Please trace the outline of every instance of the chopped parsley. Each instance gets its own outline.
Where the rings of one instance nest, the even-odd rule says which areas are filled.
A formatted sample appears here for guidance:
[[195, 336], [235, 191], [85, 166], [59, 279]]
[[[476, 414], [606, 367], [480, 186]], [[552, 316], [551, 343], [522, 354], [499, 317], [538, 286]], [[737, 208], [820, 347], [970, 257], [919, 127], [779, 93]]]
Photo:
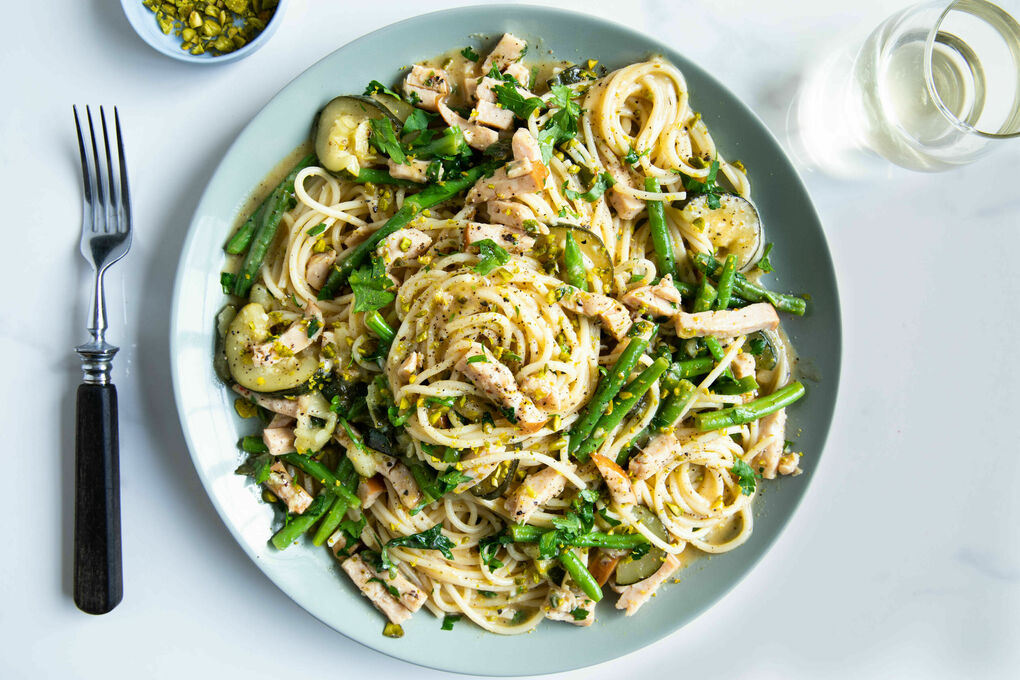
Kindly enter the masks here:
[[370, 144], [380, 152], [399, 164], [405, 164], [407, 159], [404, 150], [396, 136], [392, 123], [389, 118], [385, 117], [368, 121], [372, 131], [369, 137]]
[[250, 455], [235, 471], [235, 473], [250, 476], [253, 478], [256, 484], [261, 484], [269, 478], [270, 473], [270, 469], [274, 461], [273, 456], [266, 452]]
[[415, 549], [439, 550], [446, 559], [453, 560], [451, 549], [455, 547], [454, 543], [441, 532], [442, 524], [438, 523], [429, 529], [412, 535], [394, 538], [386, 543], [382, 552], [383, 564], [389, 563], [387, 549], [391, 547], [405, 547]]
[[312, 318], [308, 323], [307, 332], [307, 337], [312, 338], [321, 327], [321, 323], [316, 318]]
[[387, 87], [377, 80], [373, 80], [367, 85], [363, 95], [368, 96], [379, 93], [385, 94], [393, 97], [399, 100], [402, 99], [399, 94]]
[[730, 470], [737, 478], [743, 495], [751, 495], [756, 490], [756, 479], [759, 475], [756, 474], [749, 464], [738, 458]]
[[488, 359], [484, 355], [478, 354], [480, 355], [474, 355], [467, 358], [467, 363], [488, 363]]
[[355, 296], [354, 312], [366, 312], [380, 309], [393, 301], [395, 297], [394, 293], [388, 290], [393, 284], [391, 279], [386, 275], [385, 264], [381, 258], [373, 257], [370, 264], [354, 271], [351, 275], [349, 281]]
[[232, 295], [233, 293], [236, 280], [236, 275], [228, 272], [221, 272], [220, 277], [220, 281], [224, 295]]
[[494, 87], [493, 91], [500, 106], [513, 112], [515, 116], [526, 121], [536, 109], [542, 109], [543, 103], [539, 97], [526, 97], [518, 90], [516, 82], [511, 77], [509, 81], [505, 80]]
[[431, 114], [420, 108], [415, 108], [404, 122], [400, 136], [407, 136], [413, 133], [422, 131], [428, 128], [429, 124], [438, 116]]
[[508, 350], [504, 350], [500, 358], [505, 357], [512, 361], [520, 362], [524, 360], [522, 357], [513, 352]]
[[774, 270], [769, 258], [770, 253], [773, 247], [773, 243], [767, 243], [764, 248], [763, 253], [757, 265], [757, 267], [763, 272], [770, 273]]
[[[511, 538], [504, 530], [500, 532], [480, 539], [478, 544], [480, 557], [490, 571], [498, 569], [504, 566], [503, 562], [497, 559], [495, 556], [500, 547], [509, 544], [513, 542]], [[485, 597], [495, 597], [494, 593]]]
[[484, 276], [492, 272], [496, 267], [504, 265], [510, 260], [510, 255], [507, 250], [498, 245], [491, 239], [484, 239], [476, 243], [479, 249], [481, 256], [481, 260], [473, 267], [474, 271]]
[[462, 618], [462, 616], [458, 614], [448, 614], [444, 616], [443, 621], [441, 626], [441, 630], [448, 631], [453, 630], [454, 624]]
[[550, 109], [557, 108], [539, 132], [538, 139], [544, 163], [549, 163], [556, 145], [576, 137], [578, 129], [577, 125], [580, 112], [580, 108], [572, 99], [575, 93], [569, 87], [562, 85], [552, 85], [551, 90]]
[[317, 236], [325, 231], [327, 227], [325, 223], [323, 222], [314, 227], [308, 229], [306, 233], [310, 236]]
[[480, 56], [471, 46], [467, 46], [460, 51], [460, 54], [470, 61], [475, 62], [479, 60]]
[[717, 209], [721, 206], [719, 196], [723, 192], [717, 181], [717, 176], [719, 168], [719, 164], [717, 160], [713, 160], [709, 167], [709, 171], [704, 180], [684, 175], [684, 185], [687, 192], [693, 195], [707, 195], [707, 206], [713, 210]]
[[589, 615], [589, 611], [581, 607], [578, 607], [570, 611], [571, 616], [573, 617], [575, 621], [580, 621], [586, 619]]
[[644, 156], [650, 153], [650, 149], [647, 149], [639, 153], [632, 147], [630, 147], [627, 153], [623, 158], [624, 162], [630, 165], [637, 165], [641, 156]]
[[752, 337], [747, 341], [748, 349], [748, 353], [754, 356], [761, 355], [765, 350], [767, 346], [767, 342], [764, 337], [760, 336]]
[[380, 578], [376, 577], [371, 577], [373, 578], [369, 578], [367, 582], [376, 582], [381, 584], [387, 591], [392, 597], [399, 599], [400, 595], [399, 591], [393, 586], [388, 584]]
[[606, 190], [614, 185], [615, 181], [609, 173], [605, 171], [596, 176], [592, 185], [586, 192], [579, 192], [569, 189], [568, 181], [564, 180], [563, 187], [564, 195], [571, 200], [575, 200], [582, 199], [588, 202], [594, 202], [603, 195]]

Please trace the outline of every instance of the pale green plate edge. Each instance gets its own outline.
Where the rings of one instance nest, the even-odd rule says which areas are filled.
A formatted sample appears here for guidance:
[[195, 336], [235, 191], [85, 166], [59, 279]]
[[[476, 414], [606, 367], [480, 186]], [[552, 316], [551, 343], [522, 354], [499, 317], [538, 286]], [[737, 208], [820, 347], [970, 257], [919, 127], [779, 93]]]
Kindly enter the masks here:
[[[595, 664], [638, 650], [680, 628], [725, 595], [752, 568], [778, 536], [802, 498], [818, 466], [835, 407], [841, 360], [841, 327], [836, 277], [821, 225], [800, 178], [774, 138], [756, 116], [717, 81], [675, 51], [632, 30], [596, 18], [552, 8], [498, 5], [460, 8], [416, 17], [379, 29], [335, 51], [292, 81], [245, 127], [213, 175], [194, 215], [181, 255], [173, 296], [170, 338], [174, 394], [187, 444], [199, 475], [217, 511], [244, 550], [276, 585], [319, 620], [366, 646], [413, 663], [454, 672], [505, 676], [556, 672]], [[231, 393], [218, 382], [211, 366], [215, 314], [223, 303], [218, 280], [222, 243], [247, 195], [266, 173], [303, 140], [316, 110], [338, 93], [359, 92], [370, 79], [395, 79], [400, 66], [466, 44], [479, 45], [478, 35], [496, 35], [509, 30], [568, 60], [598, 58], [611, 68], [661, 53], [679, 67], [688, 79], [693, 107], [702, 114], [724, 156], [745, 161], [750, 171], [754, 196], [775, 249], [772, 259], [778, 273], [771, 281], [777, 289], [811, 293], [810, 313], [803, 318], [788, 320], [786, 326], [802, 356], [821, 380], [808, 383], [808, 398], [792, 409], [790, 430], [805, 453], [803, 476], [768, 483], [757, 507], [753, 537], [738, 550], [697, 564], [681, 574], [682, 583], [668, 586], [636, 616], [626, 620], [607, 603], [599, 608], [596, 623], [588, 629], [548, 622], [531, 634], [509, 638], [489, 634], [463, 621], [451, 632], [440, 631], [440, 622], [423, 610], [405, 628], [405, 637], [396, 641], [381, 636], [383, 619], [352, 587], [325, 549], [294, 547], [281, 553], [268, 546], [272, 514], [246, 480], [232, 473], [239, 459], [234, 444], [243, 426], [233, 413]]]

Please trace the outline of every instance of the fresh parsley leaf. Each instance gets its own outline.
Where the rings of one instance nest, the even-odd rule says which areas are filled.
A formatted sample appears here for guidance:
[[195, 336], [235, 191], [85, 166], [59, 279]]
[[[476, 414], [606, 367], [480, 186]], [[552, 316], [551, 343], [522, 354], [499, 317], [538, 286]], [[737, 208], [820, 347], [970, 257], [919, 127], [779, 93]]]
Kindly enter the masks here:
[[371, 80], [363, 94], [365, 96], [369, 96], [373, 94], [380, 93], [394, 97], [399, 100], [401, 99], [400, 95], [376, 80]]
[[352, 545], [359, 540], [367, 522], [366, 518], [363, 513], [358, 520], [345, 519], [339, 524], [338, 529], [343, 531], [347, 538], [347, 545]]
[[479, 61], [480, 55], [474, 51], [472, 47], [468, 46], [461, 50], [460, 54], [470, 61], [475, 62]]
[[454, 624], [462, 618], [461, 615], [449, 614], [445, 615], [441, 626], [441, 630], [448, 631], [453, 630]]
[[427, 549], [440, 551], [446, 559], [453, 559], [452, 549], [456, 545], [441, 532], [442, 525], [438, 523], [428, 530], [407, 536], [394, 538], [387, 542], [385, 547], [405, 547], [415, 549]]
[[380, 309], [392, 302], [395, 296], [389, 289], [392, 285], [391, 279], [386, 275], [385, 264], [381, 258], [373, 257], [370, 264], [354, 271], [351, 275], [349, 281], [355, 296], [354, 312], [365, 312]]
[[472, 477], [455, 468], [451, 467], [443, 474], [437, 477], [437, 481], [441, 483], [440, 489], [443, 495], [451, 491], [461, 484], [472, 480]]
[[372, 130], [369, 137], [370, 144], [380, 152], [399, 164], [405, 164], [406, 156], [402, 147], [397, 138], [391, 122], [389, 118], [370, 119], [369, 124]]
[[584, 192], [579, 192], [569, 189], [568, 181], [564, 180], [563, 187], [564, 195], [571, 200], [583, 199], [588, 202], [594, 202], [603, 195], [606, 190], [614, 185], [615, 181], [609, 173], [605, 171], [596, 176], [595, 180], [590, 188]]
[[555, 85], [551, 87], [552, 96], [549, 102], [550, 108], [557, 108], [539, 132], [538, 140], [544, 162], [548, 164], [552, 156], [555, 146], [576, 137], [578, 129], [577, 125], [580, 112], [580, 108], [572, 99], [574, 92], [568, 86]]
[[627, 154], [623, 158], [624, 162], [630, 165], [637, 165], [641, 156], [644, 156], [650, 153], [650, 148], [638, 153], [633, 147], [629, 147]]
[[489, 599], [494, 598], [498, 595], [495, 592], [486, 590], [479, 590], [478, 593], [483, 597]]
[[248, 453], [267, 453], [269, 450], [262, 437], [254, 435], [249, 435], [243, 437], [239, 442], [239, 447], [244, 451]]
[[513, 408], [506, 406], [499, 406], [498, 408], [500, 412], [509, 422], [513, 424], [517, 424], [518, 420], [516, 412]]
[[225, 272], [221, 272], [220, 277], [220, 281], [223, 292], [226, 295], [232, 295], [236, 280], [236, 274]]
[[324, 232], [327, 227], [325, 223], [321, 223], [307, 230], [307, 234], [314, 237]]
[[407, 98], [408, 104], [415, 105], [419, 103], [421, 99], [417, 92], [412, 90]]
[[438, 116], [431, 114], [420, 108], [415, 108], [405, 121], [402, 128], [402, 136], [407, 136], [413, 133], [422, 131], [427, 129], [432, 121]]
[[567, 513], [567, 515], [563, 517], [557, 517], [552, 520], [553, 526], [560, 530], [572, 532], [579, 532], [582, 527], [580, 518], [574, 513]]
[[315, 318], [311, 318], [308, 324], [307, 331], [307, 337], [312, 338], [319, 329], [321, 327], [321, 323]]
[[639, 545], [632, 550], [628, 556], [630, 560], [637, 560], [645, 556], [649, 551], [651, 547], [651, 543], [645, 543]]
[[589, 615], [589, 611], [581, 607], [577, 607], [569, 612], [575, 621], [580, 621], [586, 619]]
[[447, 408], [451, 408], [455, 405], [457, 398], [456, 396], [443, 397], [429, 396], [425, 398], [425, 404], [432, 406], [442, 406]]
[[738, 458], [735, 461], [730, 471], [736, 476], [743, 495], [750, 495], [756, 490], [756, 474], [749, 464]]
[[687, 192], [693, 195], [699, 195], [703, 194], [707, 196], [707, 204], [709, 208], [713, 210], [718, 209], [721, 205], [719, 196], [722, 191], [716, 180], [719, 168], [719, 164], [717, 160], [713, 160], [709, 167], [709, 171], [703, 180], [693, 177], [685, 176], [684, 184]]
[[[498, 569], [505, 565], [495, 557], [495, 556], [500, 547], [512, 543], [510, 536], [504, 531], [480, 539], [478, 544], [480, 556], [490, 571]], [[494, 593], [485, 597], [495, 597]]]
[[524, 97], [513, 82], [504, 81], [493, 88], [497, 101], [503, 108], [511, 111], [520, 119], [527, 120], [534, 111], [541, 108], [543, 103], [539, 97]]
[[767, 243], [764, 248], [763, 253], [757, 265], [757, 266], [762, 272], [769, 273], [773, 271], [773, 267], [770, 261], [769, 256], [774, 244], [772, 243]]
[[615, 527], [620, 525], [621, 521], [615, 519], [609, 516], [607, 512], [606, 508], [600, 508], [597, 512], [602, 519], [611, 527]]
[[748, 340], [748, 353], [754, 356], [761, 355], [765, 350], [767, 346], [767, 342], [761, 335], [756, 337], [753, 337]]
[[491, 239], [484, 239], [476, 243], [479, 249], [481, 256], [481, 260], [473, 267], [474, 271], [484, 276], [492, 272], [496, 267], [504, 265], [510, 260], [510, 254], [503, 248], [497, 244]]
[[480, 355], [474, 355], [467, 358], [467, 363], [488, 363], [488, 360], [485, 355], [478, 354]]
[[235, 473], [250, 476], [254, 479], [257, 484], [261, 484], [267, 480], [270, 474], [270, 469], [274, 461], [273, 456], [267, 452], [250, 455], [235, 471]]
[[523, 361], [522, 357], [513, 352], [508, 350], [504, 350], [501, 357], [505, 357], [509, 360], [519, 362]]

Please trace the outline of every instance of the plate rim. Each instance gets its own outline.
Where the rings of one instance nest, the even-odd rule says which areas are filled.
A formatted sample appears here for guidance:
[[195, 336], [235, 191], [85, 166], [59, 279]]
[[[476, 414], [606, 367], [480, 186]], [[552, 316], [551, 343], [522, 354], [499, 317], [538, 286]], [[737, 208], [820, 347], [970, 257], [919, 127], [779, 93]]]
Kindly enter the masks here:
[[[340, 46], [304, 68], [269, 98], [238, 133], [209, 177], [190, 220], [177, 262], [172, 293], [169, 335], [172, 386], [178, 418], [190, 457], [204, 489], [217, 514], [237, 544], [272, 584], [310, 615], [339, 634], [370, 649], [411, 664], [457, 674], [480, 674], [474, 666], [443, 663], [426, 658], [415, 658], [412, 644], [392, 651], [381, 644], [384, 639], [375, 630], [370, 636], [339, 629], [312, 611], [295, 595], [278, 583], [268, 567], [250, 548], [228, 516], [225, 507], [212, 488], [212, 482], [202, 470], [186, 417], [186, 405], [180, 384], [181, 363], [178, 332], [187, 255], [198, 233], [202, 207], [211, 194], [214, 181], [240, 144], [241, 140], [271, 104], [324, 62], [343, 52], [424, 19], [479, 11], [515, 14], [569, 18], [625, 34], [627, 39], [650, 45], [669, 59], [673, 53], [700, 71], [699, 75], [724, 92], [742, 113], [755, 121], [763, 134], [779, 150], [781, 159], [789, 168], [795, 186], [806, 198], [807, 217], [816, 227], [823, 251], [815, 254], [817, 264], [832, 282], [832, 295], [836, 304], [831, 312], [835, 336], [832, 340], [833, 372], [824, 376], [824, 382], [832, 384], [832, 406], [820, 428], [812, 426], [821, 445], [813, 456], [811, 473], [759, 553], [749, 555], [737, 577], [724, 584], [712, 601], [692, 609], [689, 616], [661, 629], [653, 638], [644, 640], [621, 653], [586, 661], [550, 662], [540, 670], [505, 672], [481, 671], [491, 677], [515, 677], [525, 674], [548, 674], [588, 667], [628, 656], [672, 635], [716, 605], [736, 588], [772, 550], [789, 526], [811, 488], [827, 446], [838, 405], [843, 366], [843, 326], [839, 282], [830, 247], [821, 219], [798, 169], [790, 155], [757, 114], [708, 70], [670, 46], [631, 27], [603, 18], [557, 7], [500, 3], [467, 5], [414, 15], [372, 30]], [[501, 637], [481, 630], [482, 635]]]

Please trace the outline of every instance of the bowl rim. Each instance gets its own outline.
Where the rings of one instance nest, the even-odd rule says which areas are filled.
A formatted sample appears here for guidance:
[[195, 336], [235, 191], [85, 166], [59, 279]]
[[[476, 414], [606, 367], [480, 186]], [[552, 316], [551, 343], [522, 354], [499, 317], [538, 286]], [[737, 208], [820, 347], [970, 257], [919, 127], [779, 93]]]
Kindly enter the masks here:
[[[843, 361], [843, 328], [838, 279], [821, 219], [794, 162], [759, 116], [708, 70], [670, 46], [635, 29], [600, 17], [551, 6], [508, 4], [468, 5], [415, 15], [372, 30], [341, 46], [309, 65], [272, 96], [239, 133], [212, 174], [190, 222], [178, 263], [172, 295], [170, 332], [171, 374], [175, 402], [189, 452], [207, 494], [221, 520], [241, 548], [272, 583], [306, 611], [325, 625], [363, 646], [404, 662], [448, 672], [463, 674], [484, 673], [492, 677], [556, 673], [587, 667], [634, 653], [673, 634], [717, 604], [748, 576], [782, 536], [807, 494], [825, 451], [838, 405]], [[653, 46], [668, 58], [671, 52], [698, 69], [700, 75], [725, 93], [741, 112], [757, 124], [758, 130], [779, 152], [780, 161], [789, 167], [793, 188], [803, 194], [805, 215], [816, 228], [823, 251], [816, 254], [816, 263], [831, 281], [835, 306], [830, 312], [834, 337], [828, 339], [834, 369], [823, 379], [832, 385], [832, 408], [813, 428], [817, 432], [819, 445], [803, 487], [796, 491], [792, 503], [758, 553], [749, 552], [742, 562], [744, 566], [736, 577], [723, 584], [714, 598], [703, 605], [694, 607], [688, 617], [681, 618], [621, 652], [587, 661], [548, 659], [540, 670], [480, 671], [474, 666], [437, 660], [425, 654], [414, 654], [415, 646], [407, 646], [395, 651], [384, 646], [382, 637], [375, 631], [368, 635], [341, 630], [308, 607], [302, 598], [279, 585], [267, 564], [258, 557], [242, 537], [238, 528], [228, 518], [226, 508], [212, 491], [210, 480], [202, 473], [191, 433], [185, 425], [186, 404], [180, 385], [179, 374], [182, 370], [177, 329], [180, 325], [186, 256], [198, 234], [199, 210], [211, 193], [213, 181], [225, 161], [237, 148], [249, 129], [271, 104], [308, 74], [339, 53], [382, 38], [424, 18], [446, 18], [474, 11], [498, 13], [519, 13], [536, 17], [554, 17], [586, 22], [596, 28], [617, 32], [629, 39]], [[485, 636], [500, 637], [493, 634], [481, 631]]]
[[173, 34], [162, 34], [155, 21], [155, 15], [138, 0], [120, 0], [126, 18], [134, 31], [148, 46], [160, 53], [182, 62], [207, 65], [215, 65], [228, 63], [241, 59], [259, 50], [265, 43], [269, 41], [278, 29], [287, 6], [290, 0], [278, 0], [277, 8], [264, 29], [250, 42], [237, 50], [222, 55], [214, 56], [208, 54], [194, 55], [180, 48], [181, 40]]

